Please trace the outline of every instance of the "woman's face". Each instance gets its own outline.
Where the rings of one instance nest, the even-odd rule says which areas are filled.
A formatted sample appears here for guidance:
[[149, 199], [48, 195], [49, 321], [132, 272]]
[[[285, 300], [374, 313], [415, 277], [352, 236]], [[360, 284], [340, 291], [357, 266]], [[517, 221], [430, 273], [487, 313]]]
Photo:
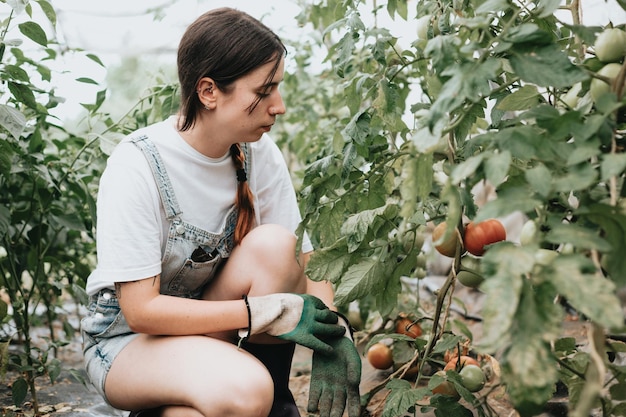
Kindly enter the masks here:
[[[277, 115], [285, 113], [285, 107], [278, 88], [284, 77], [284, 58], [282, 58], [272, 79], [268, 81], [268, 77], [275, 65], [275, 61], [271, 61], [239, 79], [232, 84], [232, 88], [228, 93], [220, 95], [215, 110], [219, 123], [232, 137], [232, 142], [253, 142], [259, 140], [263, 133], [269, 132], [276, 119]], [[257, 103], [255, 107], [251, 110], [253, 103]]]

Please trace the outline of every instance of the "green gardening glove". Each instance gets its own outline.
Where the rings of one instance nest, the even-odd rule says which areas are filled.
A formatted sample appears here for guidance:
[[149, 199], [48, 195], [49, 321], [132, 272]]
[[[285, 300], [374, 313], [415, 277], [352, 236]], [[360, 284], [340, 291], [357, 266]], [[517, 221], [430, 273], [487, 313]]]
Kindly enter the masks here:
[[359, 387], [361, 379], [361, 360], [352, 340], [347, 334], [327, 341], [334, 348], [330, 355], [319, 352], [313, 352], [309, 397], [307, 412], [314, 412], [319, 411], [320, 417], [342, 417], [347, 404], [349, 417], [359, 417], [361, 411]]
[[318, 298], [311, 295], [302, 294], [279, 293], [263, 296], [247, 298], [250, 317], [250, 325], [248, 334], [240, 332], [240, 336], [244, 338], [252, 334], [264, 333], [305, 346], [315, 351], [330, 354], [334, 348], [327, 341], [327, 339], [341, 337], [345, 332], [345, 327], [339, 324], [337, 315], [333, 312]]

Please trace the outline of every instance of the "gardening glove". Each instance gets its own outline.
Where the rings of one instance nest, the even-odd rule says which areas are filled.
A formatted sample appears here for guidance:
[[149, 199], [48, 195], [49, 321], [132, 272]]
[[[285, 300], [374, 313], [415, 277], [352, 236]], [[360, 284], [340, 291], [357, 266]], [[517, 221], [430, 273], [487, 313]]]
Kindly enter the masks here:
[[246, 298], [250, 318], [248, 332], [240, 330], [239, 335], [244, 339], [253, 334], [266, 333], [284, 340], [291, 341], [314, 350], [328, 354], [332, 352], [333, 347], [327, 343], [327, 339], [341, 337], [345, 332], [345, 328], [339, 324], [337, 316], [319, 299], [313, 296], [305, 294], [297, 294], [280, 293], [263, 296]]
[[[350, 331], [347, 331], [344, 336], [327, 340], [333, 349], [331, 355], [318, 352], [313, 353], [308, 406], [307, 411], [312, 413], [318, 411], [321, 417], [341, 417], [347, 404], [349, 417], [359, 417], [361, 412], [359, 387], [361, 379], [361, 358], [355, 347]], [[348, 328], [349, 324], [346, 319], [341, 316]]]

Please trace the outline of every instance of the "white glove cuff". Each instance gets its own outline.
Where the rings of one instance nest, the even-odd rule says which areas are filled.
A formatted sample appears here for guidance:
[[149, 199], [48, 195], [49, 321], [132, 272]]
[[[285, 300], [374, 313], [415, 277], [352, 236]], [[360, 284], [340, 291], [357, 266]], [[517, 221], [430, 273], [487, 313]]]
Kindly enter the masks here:
[[341, 313], [336, 311], [333, 311], [338, 317], [341, 320], [338, 320], [338, 324], [343, 326], [346, 330], [344, 334], [344, 336], [348, 338], [353, 342], [354, 342], [354, 329], [351, 325], [347, 317]]

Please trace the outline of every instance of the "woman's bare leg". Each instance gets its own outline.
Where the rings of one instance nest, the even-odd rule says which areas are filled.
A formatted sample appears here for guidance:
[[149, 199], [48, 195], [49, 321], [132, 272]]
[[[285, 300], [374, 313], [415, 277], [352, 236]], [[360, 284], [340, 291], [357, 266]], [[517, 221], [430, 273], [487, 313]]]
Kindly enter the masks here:
[[[118, 408], [135, 410], [171, 405], [164, 408], [162, 413], [164, 417], [190, 416], [193, 409], [201, 416], [267, 416], [272, 405], [273, 393], [273, 382], [265, 367], [254, 357], [231, 343], [236, 339], [236, 331], [208, 336], [159, 337], [142, 335], [125, 347], [115, 360], [107, 377], [106, 390], [108, 400]], [[281, 292], [306, 293], [306, 279], [301, 265], [295, 257], [296, 237], [281, 226], [263, 225], [252, 230], [234, 250], [219, 275], [206, 289], [203, 298], [210, 300], [241, 299], [242, 295], [257, 296]], [[265, 343], [277, 343], [278, 339], [259, 334], [250, 341]]]
[[289, 292], [302, 293], [306, 292], [306, 278], [300, 260], [296, 258], [296, 237], [283, 227], [275, 225], [262, 225], [252, 230], [233, 251], [229, 259], [216, 279], [207, 286], [203, 298], [211, 300], [240, 299], [242, 295], [256, 296], [282, 292]]
[[[115, 408], [134, 410], [151, 408], [169, 404], [189, 407], [197, 411], [199, 416], [267, 416], [272, 405], [273, 383], [267, 371], [259, 361], [251, 355], [229, 343], [206, 336], [192, 336], [162, 337], [141, 335], [124, 348], [115, 360], [108, 375], [105, 389], [108, 399]], [[171, 414], [168, 410], [164, 410], [163, 416]]]

